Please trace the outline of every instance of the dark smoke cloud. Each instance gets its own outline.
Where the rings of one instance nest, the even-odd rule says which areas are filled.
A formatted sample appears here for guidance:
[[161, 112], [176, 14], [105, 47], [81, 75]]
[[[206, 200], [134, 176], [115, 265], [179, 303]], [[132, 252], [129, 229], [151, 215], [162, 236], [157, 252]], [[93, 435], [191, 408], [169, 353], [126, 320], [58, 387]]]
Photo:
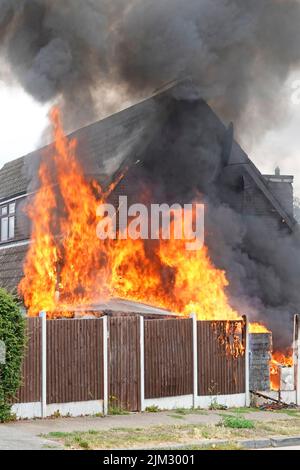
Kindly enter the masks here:
[[[285, 227], [281, 219], [257, 188], [255, 183], [246, 179], [247, 175], [244, 164], [235, 166], [232, 162], [233, 152], [242, 153], [235, 144], [228, 165], [224, 167], [220, 164], [228, 132], [202, 100], [191, 94], [195, 98], [187, 100], [185, 91], [185, 99], [179, 99], [177, 94], [167, 102], [172, 110], [168, 121], [155, 133], [155, 138], [143, 153], [142, 163], [134, 166], [125, 178], [124, 186], [130, 193], [130, 203], [143, 202], [142, 197], [145, 193], [149, 201], [159, 203], [186, 203], [192, 200], [203, 201], [206, 207], [205, 216], [205, 239], [213, 263], [220, 269], [225, 270], [229, 283], [227, 291], [232, 307], [252, 320], [265, 323], [273, 332], [274, 344], [279, 348], [292, 346], [293, 315], [300, 311], [300, 290], [298, 286], [300, 275], [300, 238], [297, 229], [292, 235]], [[252, 184], [254, 192], [248, 209], [242, 210], [246, 199], [245, 192], [236, 182], [243, 178]], [[169, 282], [169, 278], [165, 279], [165, 292], [172, 293]], [[255, 215], [256, 211], [255, 206], [263, 215]], [[162, 280], [165, 267], [161, 266]], [[201, 289], [201, 279], [199, 279], [199, 289]]]
[[[296, 0], [27, 0], [0, 0], [0, 59], [10, 66], [11, 75], [38, 101], [60, 100], [63, 104], [66, 124], [70, 127], [79, 127], [97, 115], [119, 110], [127, 100], [134, 100], [146, 95], [166, 82], [188, 76], [197, 84], [200, 93], [225, 120], [234, 120], [239, 131], [250, 130], [256, 135], [275, 125], [285, 114], [286, 102], [282, 87], [289, 74], [300, 65], [300, 3]], [[231, 302], [243, 312], [268, 319], [277, 327], [277, 338], [286, 344], [287, 336], [280, 335], [291, 316], [300, 308], [300, 290], [298, 286], [300, 267], [298, 241], [278, 231], [278, 227], [268, 228], [260, 217], [248, 224], [235, 210], [220, 203], [222, 197], [207, 178], [202, 178], [203, 192], [210, 189], [214, 206], [208, 221], [210, 235], [208, 241], [214, 262], [229, 273]], [[193, 122], [188, 103], [185, 118], [185, 131], [178, 140], [176, 123], [171, 123], [168, 131], [173, 140], [164, 141], [166, 133], [162, 134], [151, 154], [157, 154], [157, 166], [152, 162], [148, 171], [164, 180], [164, 174], [169, 175], [168, 154], [170, 165], [174, 166], [174, 154], [177, 159], [177, 175], [184, 175], [189, 187], [203, 170], [203, 165], [215, 164], [215, 159], [220, 157], [223, 143], [205, 129], [201, 130], [201, 120], [197, 119]], [[203, 160], [197, 173], [192, 163], [190, 173], [184, 164], [187, 154], [196, 161], [202, 154]], [[174, 171], [173, 178], [166, 195], [172, 199], [175, 188], [180, 188]], [[7, 66], [4, 72], [0, 69], [0, 78], [9, 81]], [[181, 188], [183, 194], [190, 194], [186, 185]], [[197, 140], [200, 134], [201, 145]]]
[[[291, 70], [298, 65], [300, 57], [300, 6], [298, 0], [252, 0], [248, 2], [241, 0], [63, 0], [0, 0], [0, 36], [2, 52], [22, 86], [38, 100], [43, 102], [62, 96], [68, 118], [75, 127], [92, 118], [96, 101], [100, 104], [100, 111], [104, 113], [121, 107], [125, 96], [134, 99], [146, 94], [165, 82], [189, 75], [200, 87], [203, 97], [211, 101], [224, 116], [244, 124], [245, 111], [251, 106], [254, 122], [259, 115], [259, 127], [270, 126], [270, 114], [278, 118], [285, 107], [279, 98], [282, 85]], [[105, 97], [107, 90], [114, 88], [119, 91], [109, 106]]]
[[248, 220], [227, 206], [221, 204], [210, 208], [207, 220], [207, 228], [211, 235], [208, 241], [211, 255], [215, 264], [226, 271], [229, 283], [228, 291], [230, 298], [231, 305], [239, 311], [247, 315], [253, 321], [263, 321], [272, 331], [275, 346], [279, 348], [290, 347], [292, 342], [293, 328], [293, 315], [299, 311], [300, 305], [300, 294], [298, 286], [298, 281], [300, 273], [300, 250], [299, 237], [296, 233], [292, 235], [278, 229], [278, 222], [267, 220], [260, 216], [252, 217]]

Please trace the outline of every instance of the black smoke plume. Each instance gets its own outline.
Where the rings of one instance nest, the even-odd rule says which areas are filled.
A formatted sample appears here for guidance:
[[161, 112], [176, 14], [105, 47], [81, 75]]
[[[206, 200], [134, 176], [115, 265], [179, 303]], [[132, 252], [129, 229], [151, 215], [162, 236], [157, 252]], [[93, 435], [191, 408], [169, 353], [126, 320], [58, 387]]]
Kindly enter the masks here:
[[[118, 110], [128, 103], [148, 94], [168, 81], [189, 76], [197, 85], [201, 96], [210, 103], [223, 119], [235, 121], [238, 131], [251, 130], [256, 136], [275, 125], [285, 114], [286, 96], [281, 90], [290, 73], [298, 67], [300, 62], [300, 3], [296, 0], [32, 0], [0, 0], [0, 57], [9, 67], [11, 76], [0, 70], [0, 77], [8, 83], [12, 77], [38, 101], [61, 100], [64, 112], [64, 119], [69, 128], [79, 127], [95, 118]], [[199, 191], [211, 192], [211, 211], [208, 241], [214, 262], [229, 273], [231, 301], [241, 310], [255, 317], [258, 313], [277, 326], [277, 337], [300, 306], [300, 260], [298, 244], [293, 236], [288, 236], [274, 227], [268, 229], [261, 218], [253, 218], [248, 223], [233, 209], [220, 203], [222, 198], [218, 187], [211, 185], [209, 179], [202, 177]], [[193, 150], [194, 137], [199, 134], [200, 121], [192, 123], [180, 142], [176, 141], [173, 154], [161, 164], [167, 153], [172, 153], [172, 146], [164, 144], [163, 135], [159, 147], [153, 150], [162, 158], [147, 171], [163, 179], [163, 174], [170, 175], [169, 169], [174, 167], [174, 154], [178, 157], [177, 168], [166, 191], [168, 198], [172, 199], [175, 186], [186, 196], [195, 178], [203, 172], [203, 165], [195, 173], [195, 167], [189, 172], [183, 164], [187, 154], [196, 160], [199, 155], [206, 155], [207, 168], [215, 163], [211, 159], [222, 156], [222, 144], [209, 138], [207, 131], [202, 133], [206, 141]], [[177, 176], [183, 173], [190, 184], [178, 185]], [[169, 136], [176, 135], [172, 122], [168, 128]]]
[[284, 112], [284, 98], [280, 89], [290, 72], [300, 63], [300, 5], [298, 0], [214, 0], [0, 0], [0, 30], [1, 54], [10, 65], [12, 74], [29, 93], [42, 103], [61, 96], [70, 126], [77, 127], [98, 115], [117, 110], [127, 101], [144, 96], [167, 81], [189, 76], [198, 84], [203, 98], [209, 100], [223, 117], [244, 125], [246, 117], [261, 130], [267, 127]]

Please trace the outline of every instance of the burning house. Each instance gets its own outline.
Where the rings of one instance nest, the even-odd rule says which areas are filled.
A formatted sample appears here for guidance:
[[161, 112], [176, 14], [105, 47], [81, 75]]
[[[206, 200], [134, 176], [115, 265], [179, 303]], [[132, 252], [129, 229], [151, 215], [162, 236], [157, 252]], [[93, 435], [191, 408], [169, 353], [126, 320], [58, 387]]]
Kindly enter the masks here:
[[[262, 334], [271, 328], [276, 349], [292, 346], [292, 319], [300, 305], [300, 296], [297, 281], [300, 271], [298, 227], [293, 215], [293, 177], [276, 170], [274, 175], [262, 175], [234, 138], [234, 125], [225, 126], [188, 80], [161, 88], [150, 98], [112, 116], [74, 132], [68, 139], [63, 135], [58, 110], [53, 110], [54, 144], [5, 165], [0, 171], [0, 286], [21, 295], [29, 316], [37, 316], [41, 310], [47, 311], [49, 318], [73, 314], [76, 309], [86, 310], [89, 305], [108, 303], [112, 297], [138, 302], [184, 316], [195, 312], [199, 320], [235, 320], [246, 314]], [[197, 252], [185, 252], [181, 241], [151, 240], [118, 240], [105, 244], [96, 238], [96, 211], [100, 201], [118, 202], [118, 195], [126, 195], [131, 203], [183, 204], [200, 200], [205, 206], [205, 247]], [[270, 338], [266, 335], [266, 351], [260, 351], [260, 360], [269, 362]], [[262, 389], [269, 388], [266, 374], [255, 387]]]

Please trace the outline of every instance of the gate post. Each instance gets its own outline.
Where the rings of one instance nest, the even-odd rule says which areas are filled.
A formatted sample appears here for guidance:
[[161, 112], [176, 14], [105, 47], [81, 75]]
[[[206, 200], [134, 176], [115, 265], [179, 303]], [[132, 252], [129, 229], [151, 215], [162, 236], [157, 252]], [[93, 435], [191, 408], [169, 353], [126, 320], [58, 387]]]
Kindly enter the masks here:
[[296, 403], [299, 407], [300, 403], [300, 316], [298, 313], [294, 318], [294, 345], [293, 343], [294, 367], [295, 386], [296, 392]]
[[144, 354], [144, 318], [141, 314], [140, 317], [140, 411], [144, 411], [145, 409], [145, 375]]
[[193, 338], [193, 407], [195, 408], [197, 407], [198, 387], [198, 354], [197, 333], [197, 317], [195, 313], [194, 313], [189, 316], [192, 320]]
[[250, 358], [249, 337], [249, 324], [248, 320], [246, 316], [243, 316], [243, 318], [245, 333], [244, 331], [245, 337], [245, 406], [249, 408], [251, 402], [250, 397]]
[[41, 370], [42, 368], [41, 387], [41, 418], [45, 418], [47, 414], [47, 319], [46, 312], [42, 311], [39, 315], [41, 319], [41, 361], [42, 365]]
[[103, 322], [103, 389], [104, 387], [103, 394], [103, 414], [106, 415], [108, 414], [108, 385], [109, 387], [108, 380], [108, 317], [104, 316], [102, 320]]

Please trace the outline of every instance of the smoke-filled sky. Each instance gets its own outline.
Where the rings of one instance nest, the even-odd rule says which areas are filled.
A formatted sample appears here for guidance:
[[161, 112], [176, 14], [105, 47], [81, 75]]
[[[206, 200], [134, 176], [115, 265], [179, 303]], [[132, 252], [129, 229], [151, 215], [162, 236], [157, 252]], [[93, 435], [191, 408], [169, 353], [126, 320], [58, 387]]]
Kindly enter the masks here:
[[[0, 0], [0, 157], [3, 161], [25, 153], [42, 144], [47, 137], [47, 112], [52, 102], [60, 105], [67, 131], [80, 127], [142, 99], [167, 82], [188, 77], [192, 79], [202, 96], [226, 123], [234, 121], [236, 138], [263, 172], [271, 173], [278, 164], [283, 173], [295, 173], [297, 192], [300, 196], [300, 183], [297, 179], [300, 167], [298, 153], [300, 134], [300, 0], [4, 0]], [[260, 313], [277, 324], [275, 335], [287, 338], [283, 333], [293, 314], [300, 309], [300, 294], [298, 286], [300, 267], [298, 238], [279, 233], [277, 223], [272, 229], [259, 217], [245, 228], [245, 219], [232, 209], [224, 208], [217, 196], [223, 189], [220, 185], [212, 188], [216, 200], [214, 210], [210, 211], [213, 237], [209, 247], [214, 263], [228, 273], [232, 298], [240, 311]], [[201, 150], [206, 158], [213, 158], [215, 135], [200, 133], [206, 117], [180, 113], [182, 134], [177, 135], [171, 119], [168, 124], [165, 142], [163, 137], [154, 148], [160, 173], [162, 158], [167, 171], [168, 164], [174, 166], [173, 155], [181, 158], [174, 176], [184, 174], [178, 171], [188, 155], [198, 159]]]
[[296, 180], [300, 161], [298, 153], [300, 114], [300, 104], [292, 103], [293, 82], [300, 79], [300, 0], [214, 0], [0, 0], [0, 118], [1, 130], [0, 159], [1, 163], [27, 152], [41, 143], [41, 136], [47, 125], [46, 113], [50, 102], [58, 102], [63, 109], [66, 126], [70, 130], [102, 117], [146, 96], [165, 82], [189, 76], [199, 87], [202, 95], [226, 122], [234, 120], [237, 137], [263, 172], [271, 172], [278, 163], [283, 173], [295, 173], [297, 190], [300, 195], [300, 183]]

